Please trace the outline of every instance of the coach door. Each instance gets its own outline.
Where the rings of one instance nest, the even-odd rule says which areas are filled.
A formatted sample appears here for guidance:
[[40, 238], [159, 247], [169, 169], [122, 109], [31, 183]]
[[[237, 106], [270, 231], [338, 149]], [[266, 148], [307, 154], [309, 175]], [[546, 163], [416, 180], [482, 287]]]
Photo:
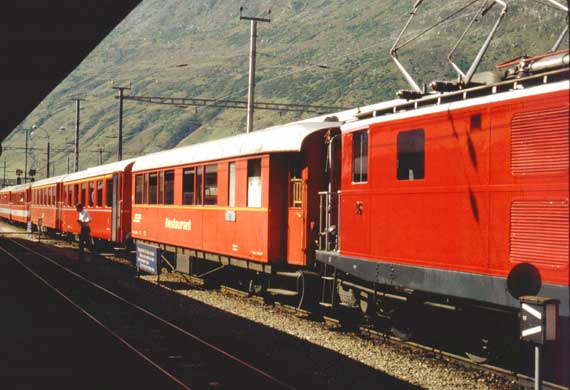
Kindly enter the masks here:
[[289, 164], [289, 193], [288, 216], [288, 231], [287, 254], [288, 264], [304, 265], [306, 261], [305, 256], [305, 194], [305, 185], [302, 176], [302, 167], [299, 158], [291, 158]]
[[121, 210], [120, 209], [119, 182], [119, 174], [113, 174], [112, 185], [112, 236], [111, 238], [113, 242], [117, 242], [119, 237], [120, 221]]

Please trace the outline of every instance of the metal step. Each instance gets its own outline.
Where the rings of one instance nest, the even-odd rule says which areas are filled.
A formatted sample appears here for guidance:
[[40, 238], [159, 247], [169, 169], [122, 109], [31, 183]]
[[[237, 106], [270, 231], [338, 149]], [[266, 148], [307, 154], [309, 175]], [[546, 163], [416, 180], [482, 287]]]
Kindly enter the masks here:
[[269, 288], [268, 287], [267, 292], [273, 295], [293, 296], [298, 296], [298, 292], [290, 290], [275, 288]]
[[332, 306], [332, 303], [323, 302], [319, 302], [319, 305], [327, 308], [332, 308], [333, 304]]
[[301, 275], [301, 273], [297, 271], [293, 272], [283, 271], [277, 271], [275, 274], [279, 276], [289, 277], [294, 278], [299, 278]]

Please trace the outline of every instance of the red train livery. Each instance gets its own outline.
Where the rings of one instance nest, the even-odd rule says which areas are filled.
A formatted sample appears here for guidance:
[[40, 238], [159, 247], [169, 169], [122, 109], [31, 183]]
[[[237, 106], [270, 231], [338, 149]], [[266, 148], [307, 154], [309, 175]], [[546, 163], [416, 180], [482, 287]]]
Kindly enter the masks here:
[[10, 214], [10, 220], [15, 222], [22, 223], [27, 223], [29, 219], [29, 209], [31, 194], [31, 188], [30, 184], [20, 184], [10, 188], [9, 204]]
[[46, 229], [57, 230], [61, 230], [61, 210], [60, 206], [61, 198], [61, 183], [64, 176], [56, 176], [58, 177], [49, 178], [33, 183], [31, 193], [30, 218], [33, 225]]
[[134, 239], [169, 246], [169, 250], [181, 254], [192, 251], [206, 251], [213, 258], [225, 257], [228, 263], [247, 268], [270, 271], [272, 266], [306, 266], [312, 257], [311, 247], [315, 239], [318, 219], [318, 205], [310, 199], [317, 199], [317, 193], [324, 185], [322, 153], [322, 136], [327, 129], [340, 126], [335, 122], [293, 124], [182, 148], [138, 158], [133, 166], [133, 224], [132, 235]]
[[359, 120], [345, 124], [342, 128], [342, 161], [338, 220], [329, 224], [338, 226], [338, 245], [328, 248], [323, 244], [317, 255], [318, 260], [365, 281], [517, 308], [519, 296], [539, 294], [560, 298], [560, 314], [568, 317], [569, 275], [568, 252], [569, 223], [568, 186], [569, 94], [567, 81], [551, 84], [443, 104], [431, 97], [416, 102], [421, 108], [409, 107], [409, 103], [392, 107], [389, 114], [382, 115], [383, 108], [362, 115]]
[[61, 226], [60, 230], [66, 233], [79, 234], [81, 228], [77, 222], [78, 213], [75, 208], [76, 203], [82, 203], [93, 219], [90, 225], [92, 237], [103, 240], [119, 243], [126, 243], [130, 237], [131, 223], [131, 170], [134, 160], [125, 160], [96, 167], [64, 176], [62, 181], [60, 193], [61, 203]]

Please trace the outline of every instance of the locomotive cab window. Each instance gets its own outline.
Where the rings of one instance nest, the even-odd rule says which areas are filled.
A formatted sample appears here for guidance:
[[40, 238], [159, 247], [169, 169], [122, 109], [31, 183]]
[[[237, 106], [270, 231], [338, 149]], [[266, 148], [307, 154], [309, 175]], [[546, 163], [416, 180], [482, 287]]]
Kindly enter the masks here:
[[368, 170], [368, 131], [360, 131], [353, 133], [352, 144], [352, 165], [353, 183], [367, 182]]
[[425, 135], [424, 130], [412, 130], [412, 131], [399, 132], [397, 139], [397, 180], [415, 180], [424, 178], [425, 144]]

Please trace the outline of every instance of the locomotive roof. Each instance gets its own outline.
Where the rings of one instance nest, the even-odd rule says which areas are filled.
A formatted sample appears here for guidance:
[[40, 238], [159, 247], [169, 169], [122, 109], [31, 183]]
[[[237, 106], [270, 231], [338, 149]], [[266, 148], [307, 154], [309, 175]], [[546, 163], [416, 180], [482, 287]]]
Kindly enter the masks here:
[[88, 168], [84, 170], [66, 175], [63, 179], [64, 182], [74, 181], [88, 178], [95, 177], [118, 172], [122, 172], [127, 169], [128, 166], [132, 164], [135, 160], [134, 158], [129, 159], [107, 164]]
[[341, 127], [341, 122], [298, 122], [220, 139], [178, 148], [167, 151], [160, 152], [137, 158], [132, 171], [140, 171], [184, 164], [217, 160], [219, 159], [267, 153], [300, 151], [305, 138], [313, 133], [324, 129]]
[[370, 116], [344, 124], [341, 129], [343, 133], [355, 131], [366, 128], [370, 124], [415, 117], [469, 107], [474, 107], [496, 102], [544, 93], [566, 90], [570, 88], [570, 80], [564, 80], [559, 82], [526, 88], [520, 86], [521, 89], [514, 89], [503, 92], [497, 92], [487, 95], [479, 97], [475, 97], [465, 100], [446, 102], [438, 98], [445, 98], [444, 94], [429, 98], [434, 102], [422, 108], [422, 100], [408, 102], [406, 106], [400, 111], [396, 111], [385, 114], [378, 114], [374, 113]]
[[61, 182], [68, 175], [61, 175], [53, 177], [52, 177], [36, 181], [32, 183], [31, 184], [32, 188]]
[[0, 193], [9, 192], [10, 192], [13, 187], [14, 186], [7, 186], [9, 187], [5, 187], [1, 189], [0, 188]]

